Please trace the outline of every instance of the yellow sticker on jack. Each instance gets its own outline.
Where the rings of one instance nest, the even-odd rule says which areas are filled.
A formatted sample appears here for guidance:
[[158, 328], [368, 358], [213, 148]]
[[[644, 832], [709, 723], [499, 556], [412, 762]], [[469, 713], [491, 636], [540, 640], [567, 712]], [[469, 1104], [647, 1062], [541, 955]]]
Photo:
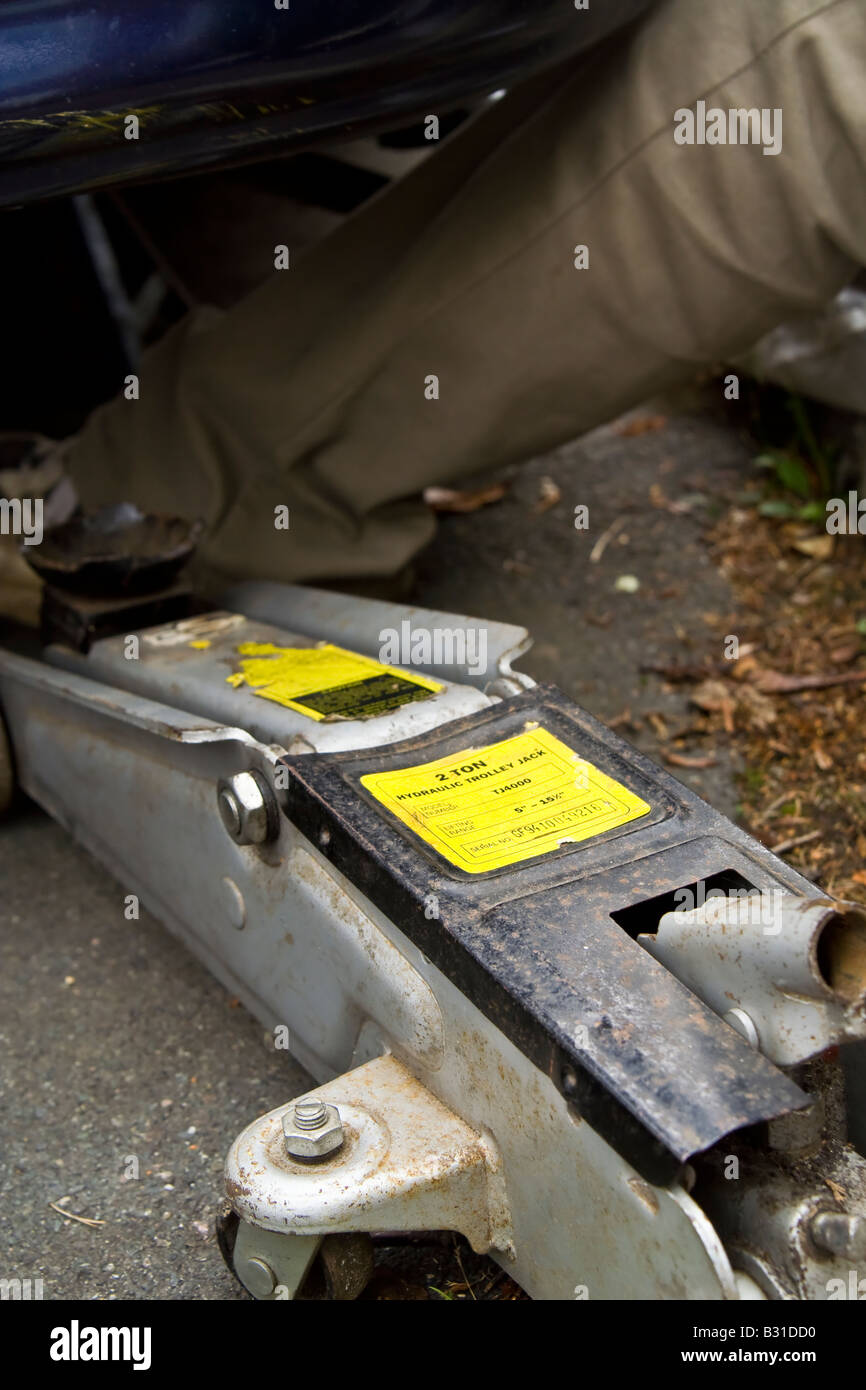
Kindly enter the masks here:
[[361, 784], [395, 816], [454, 865], [470, 873], [483, 873], [551, 852], [565, 843], [583, 841], [646, 815], [652, 809], [645, 801], [585, 760], [543, 727], [531, 726], [520, 735], [413, 767], [361, 776]]
[[438, 682], [384, 665], [372, 659], [327, 643], [311, 648], [282, 647], [269, 643], [244, 642], [238, 648], [241, 669], [226, 678], [235, 687], [248, 686], [256, 695], [297, 711], [317, 721], [374, 717], [441, 691], [444, 687]]

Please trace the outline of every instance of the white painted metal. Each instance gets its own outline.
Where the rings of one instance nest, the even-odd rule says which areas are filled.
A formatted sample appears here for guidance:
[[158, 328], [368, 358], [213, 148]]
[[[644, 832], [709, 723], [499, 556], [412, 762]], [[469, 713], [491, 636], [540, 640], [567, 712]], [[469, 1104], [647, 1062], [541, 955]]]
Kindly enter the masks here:
[[[197, 629], [188, 620], [98, 641], [86, 656], [59, 645], [49, 646], [44, 653], [48, 663], [159, 702], [169, 694], [173, 704], [222, 724], [241, 727], [264, 744], [276, 743], [291, 753], [337, 751], [378, 746], [423, 733], [446, 722], [488, 707], [493, 701], [477, 689], [441, 679], [443, 691], [374, 718], [315, 721], [308, 716], [227, 681], [238, 665], [238, 645], [249, 642], [308, 648], [317, 645], [309, 636], [232, 614], [206, 614], [210, 634], [206, 648], [192, 646]], [[128, 636], [137, 637], [137, 654], [130, 659]], [[237, 620], [217, 627], [220, 617]], [[347, 636], [337, 645], [352, 646]]]
[[484, 668], [471, 670], [466, 664], [447, 660], [413, 667], [425, 674], [482, 690], [502, 681], [512, 682], [515, 691], [536, 684], [527, 674], [512, 670], [513, 664], [532, 647], [529, 631], [517, 625], [410, 605], [361, 598], [309, 587], [260, 582], [244, 582], [233, 586], [220, 595], [223, 605], [256, 619], [306, 634], [309, 638], [334, 642], [378, 659], [383, 634], [387, 629], [401, 631], [406, 623], [410, 629], [436, 633], [469, 631], [484, 635]]
[[283, 1133], [283, 1119], [292, 1112], [294, 1101], [256, 1120], [234, 1142], [226, 1160], [226, 1186], [237, 1214], [250, 1224], [289, 1235], [382, 1230], [454, 1230], [463, 1233], [477, 1252], [495, 1249], [510, 1258], [514, 1254], [509, 1213], [502, 1184], [500, 1156], [493, 1142], [476, 1132], [437, 1099], [394, 1057], [386, 1054], [322, 1086], [307, 1097], [338, 1108], [344, 1131], [343, 1147], [317, 1162], [299, 1162], [287, 1153]]
[[[280, 748], [265, 746], [246, 733], [6, 652], [0, 652], [0, 700], [14, 741], [21, 785], [117, 875], [124, 894], [135, 892], [269, 1028], [289, 1028], [292, 1051], [320, 1082], [378, 1054], [391, 1051], [422, 1085], [501, 1155], [502, 1200], [511, 1207], [515, 1258], [495, 1252], [532, 1296], [544, 1299], [736, 1299], [732, 1269], [710, 1223], [684, 1190], [651, 1187], [572, 1111], [553, 1084], [283, 817], [278, 839], [263, 846], [238, 846], [224, 832], [214, 794], [219, 779], [253, 766], [270, 777]], [[244, 926], [226, 906], [226, 878], [231, 880], [244, 905]], [[410, 994], [404, 1009], [395, 997], [394, 969]], [[319, 873], [297, 873], [302, 857], [316, 862]]]

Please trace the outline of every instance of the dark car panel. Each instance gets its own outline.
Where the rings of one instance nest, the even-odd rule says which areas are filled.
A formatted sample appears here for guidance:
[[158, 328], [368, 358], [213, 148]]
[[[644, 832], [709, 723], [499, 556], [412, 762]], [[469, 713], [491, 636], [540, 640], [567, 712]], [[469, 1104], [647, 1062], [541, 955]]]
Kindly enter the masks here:
[[576, 9], [573, 0], [369, 0], [291, 0], [289, 9], [261, 0], [0, 0], [0, 206], [85, 188], [273, 156], [312, 145], [318, 138], [387, 127], [428, 111], [437, 113], [583, 51], [646, 9], [651, 0], [592, 0], [588, 9]]

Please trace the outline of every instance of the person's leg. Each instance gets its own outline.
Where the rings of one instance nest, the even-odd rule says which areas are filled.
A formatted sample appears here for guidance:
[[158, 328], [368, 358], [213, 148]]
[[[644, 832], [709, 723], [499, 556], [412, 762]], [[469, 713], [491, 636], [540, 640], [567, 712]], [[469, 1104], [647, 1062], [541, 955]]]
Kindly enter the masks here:
[[[95, 413], [72, 450], [72, 473], [85, 503], [128, 497], [147, 507], [206, 513], [211, 529], [205, 557], [223, 575], [316, 580], [394, 572], [429, 538], [433, 524], [417, 497], [426, 484], [448, 482], [540, 452], [586, 430], [707, 363], [745, 349], [784, 317], [821, 306], [866, 262], [866, 4], [855, 0], [664, 0], [638, 27], [572, 74], [557, 73], [543, 99], [537, 82], [507, 98], [407, 179], [351, 219], [337, 234], [209, 326], [176, 332], [150, 355], [137, 402], [119, 401]], [[700, 100], [710, 107], [782, 110], [782, 152], [766, 156], [760, 146], [677, 144], [674, 113]], [[290, 507], [290, 530], [274, 529], [274, 508]], [[589, 269], [575, 269], [574, 247], [589, 248]], [[427, 399], [425, 382], [438, 377], [439, 399]]]

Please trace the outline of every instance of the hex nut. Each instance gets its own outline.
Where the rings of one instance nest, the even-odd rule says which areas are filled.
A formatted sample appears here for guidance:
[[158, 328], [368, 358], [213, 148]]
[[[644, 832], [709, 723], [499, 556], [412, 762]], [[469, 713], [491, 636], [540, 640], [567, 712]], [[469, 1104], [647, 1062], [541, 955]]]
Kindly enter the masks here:
[[223, 823], [231, 838], [238, 844], [262, 844], [276, 834], [277, 816], [275, 799], [264, 778], [258, 772], [242, 772], [220, 781], [217, 791], [218, 806]]
[[323, 1105], [324, 1117], [314, 1129], [298, 1123], [298, 1118], [303, 1120], [304, 1115], [298, 1116], [299, 1107], [308, 1102], [301, 1102], [287, 1111], [282, 1122], [286, 1151], [291, 1157], [305, 1159], [322, 1158], [338, 1149], [343, 1144], [344, 1136], [341, 1118], [337, 1107], [329, 1104]]

